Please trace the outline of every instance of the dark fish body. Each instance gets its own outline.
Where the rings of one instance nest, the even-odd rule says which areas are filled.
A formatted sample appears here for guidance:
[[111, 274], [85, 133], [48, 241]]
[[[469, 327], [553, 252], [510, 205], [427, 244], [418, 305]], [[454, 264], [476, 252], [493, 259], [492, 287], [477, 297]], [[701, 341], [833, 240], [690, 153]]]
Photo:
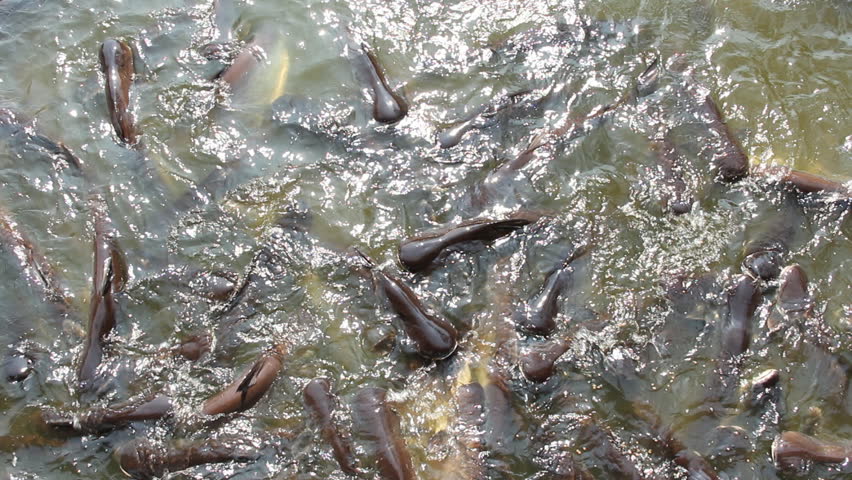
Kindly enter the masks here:
[[483, 208], [495, 200], [501, 189], [505, 188], [507, 183], [512, 183], [512, 177], [535, 158], [540, 148], [558, 141], [568, 141], [583, 134], [590, 122], [600, 122], [604, 120], [606, 114], [616, 110], [630, 101], [635, 101], [655, 91], [657, 87], [659, 73], [656, 58], [637, 79], [636, 83], [632, 89], [613, 102], [599, 107], [584, 116], [574, 116], [567, 119], [558, 126], [535, 134], [524, 149], [516, 156], [510, 159], [488, 174], [482, 182], [475, 188], [472, 201], [475, 207]]
[[633, 403], [633, 408], [636, 415], [649, 423], [656, 436], [657, 444], [668, 458], [687, 471], [689, 480], [716, 480], [720, 478], [717, 472], [707, 461], [704, 457], [684, 445], [673, 430], [668, 425], [664, 424], [652, 405], [643, 401]]
[[445, 320], [429, 314], [411, 289], [399, 279], [395, 277], [378, 270], [373, 270], [373, 277], [377, 287], [389, 300], [392, 310], [400, 317], [404, 329], [409, 338], [413, 341], [419, 354], [427, 358], [438, 360], [448, 357], [456, 350], [458, 333], [454, 326]]
[[772, 457], [776, 464], [782, 467], [786, 467], [802, 461], [809, 461], [832, 464], [841, 463], [848, 463], [852, 458], [852, 446], [824, 441], [799, 432], [791, 431], [786, 431], [775, 438], [772, 447]]
[[56, 164], [56, 160], [60, 160], [68, 167], [72, 168], [77, 175], [84, 176], [82, 163], [63, 143], [54, 141], [41, 134], [33, 133], [29, 124], [22, 123], [13, 111], [0, 108], [0, 138], [8, 139], [25, 149], [35, 149], [44, 153]]
[[359, 47], [352, 47], [353, 60], [357, 75], [361, 81], [368, 85], [373, 102], [373, 117], [377, 122], [391, 124], [400, 121], [407, 113], [409, 107], [404, 99], [392, 91], [388, 85], [382, 68], [376, 56], [364, 43]]
[[234, 461], [243, 462], [257, 459], [259, 455], [246, 449], [232, 446], [216, 440], [208, 440], [193, 444], [168, 447], [155, 445], [146, 439], [132, 441], [123, 445], [116, 450], [115, 455], [123, 472], [133, 478], [146, 480], [161, 477], [169, 472], [174, 472], [200, 465], [230, 462]]
[[482, 455], [484, 448], [484, 430], [486, 413], [485, 408], [485, 393], [483, 387], [478, 382], [459, 386], [456, 396], [457, 408], [456, 430], [457, 434], [457, 452], [452, 465], [453, 471], [459, 473], [459, 478], [466, 480], [484, 480], [488, 478], [488, 469]]
[[202, 357], [206, 353], [210, 351], [211, 345], [211, 339], [209, 335], [203, 334], [192, 336], [184, 341], [174, 349], [174, 353], [181, 356], [190, 361], [196, 361]]
[[557, 341], [546, 344], [533, 349], [525, 354], [522, 358], [521, 363], [521, 368], [524, 375], [528, 380], [539, 383], [546, 382], [553, 374], [555, 366], [555, 362], [569, 349], [570, 343], [565, 340], [557, 340]]
[[127, 280], [127, 266], [123, 254], [108, 229], [105, 206], [96, 201], [94, 207], [94, 260], [93, 287], [90, 304], [90, 315], [87, 336], [78, 373], [78, 379], [81, 389], [85, 391], [92, 387], [97, 369], [101, 362], [103, 354], [103, 342], [116, 325], [116, 315], [117, 305], [114, 295], [122, 291]]
[[763, 372], [749, 382], [745, 390], [745, 394], [743, 400], [744, 405], [748, 408], [758, 407], [764, 405], [767, 399], [771, 397], [773, 391], [780, 381], [780, 375], [779, 370], [771, 369]]
[[564, 451], [559, 451], [553, 461], [554, 466], [551, 471], [551, 475], [546, 477], [549, 480], [595, 480], [592, 475], [583, 465], [578, 462], [570, 452]]
[[412, 480], [416, 479], [411, 459], [400, 433], [399, 420], [397, 416], [386, 404], [386, 392], [378, 388], [363, 388], [356, 396], [353, 408], [353, 419], [359, 432], [369, 441], [372, 453], [376, 458], [381, 478], [385, 480]]
[[817, 175], [784, 167], [778, 167], [769, 167], [761, 169], [760, 173], [768, 176], [778, 181], [783, 184], [788, 185], [803, 193], [838, 193], [850, 196], [850, 189], [841, 183], [823, 178]]
[[747, 350], [751, 339], [752, 323], [752, 318], [761, 298], [761, 294], [756, 282], [750, 277], [745, 275], [740, 275], [735, 280], [733, 288], [728, 297], [728, 313], [723, 320], [721, 330], [721, 338], [722, 354], [725, 359], [730, 359], [743, 353]]
[[616, 103], [603, 106], [584, 117], [569, 119], [558, 127], [538, 133], [531, 139], [524, 150], [489, 173], [481, 183], [475, 189], [472, 200], [473, 204], [478, 208], [484, 208], [501, 196], [502, 190], [511, 190], [514, 178], [518, 171], [535, 159], [542, 147], [554, 143], [559, 140], [567, 141], [582, 135], [586, 124], [594, 120], [602, 120], [604, 115], [622, 104], [626, 97]]
[[170, 415], [173, 411], [173, 406], [171, 398], [167, 396], [161, 395], [138, 406], [117, 410], [107, 410], [101, 415], [103, 423], [114, 425], [124, 424], [137, 421], [158, 419]]
[[4, 379], [9, 382], [17, 382], [25, 380], [29, 375], [31, 371], [31, 359], [24, 354], [19, 352], [11, 352], [3, 358], [2, 365], [2, 374]]
[[25, 434], [21, 435], [4, 435], [0, 436], [0, 452], [6, 453], [17, 454], [23, 449], [35, 447], [40, 448], [45, 448], [49, 447], [56, 448], [61, 447], [65, 444], [66, 440], [62, 438], [50, 438], [34, 434]]
[[570, 282], [573, 272], [570, 266], [565, 265], [551, 272], [546, 279], [544, 284], [538, 294], [531, 299], [528, 304], [517, 310], [514, 315], [515, 322], [519, 329], [525, 332], [538, 335], [549, 335], [557, 328], [555, 319], [559, 309], [559, 297]]
[[562, 264], [550, 272], [538, 293], [525, 304], [516, 310], [513, 316], [516, 326], [521, 330], [530, 334], [543, 335], [550, 335], [556, 328], [556, 317], [559, 310], [559, 298], [570, 283], [573, 275], [572, 262], [589, 251], [588, 245], [584, 245], [572, 252], [570, 256], [564, 260]]
[[767, 320], [767, 326], [770, 332], [778, 330], [787, 319], [795, 315], [808, 316], [812, 315], [813, 305], [808, 292], [808, 281], [806, 273], [799, 265], [792, 265], [785, 268], [780, 275], [780, 283], [775, 308], [770, 314]]
[[494, 377], [491, 383], [487, 384], [484, 388], [486, 414], [484, 428], [484, 438], [486, 448], [493, 452], [502, 453], [510, 453], [515, 439], [520, 430], [519, 418], [512, 405], [510, 392], [502, 379]]
[[656, 152], [663, 171], [663, 185], [664, 189], [662, 201], [664, 209], [671, 212], [676, 215], [687, 213], [691, 210], [693, 199], [691, 195], [687, 190], [687, 186], [679, 166], [679, 157], [677, 149], [673, 142], [667, 138], [660, 143], [653, 146]]
[[155, 420], [173, 415], [174, 408], [171, 397], [160, 395], [142, 404], [120, 408], [96, 409], [79, 416], [71, 417], [44, 411], [42, 417], [44, 422], [51, 427], [62, 429], [68, 429], [83, 433], [96, 433], [109, 431], [126, 425], [133, 422], [149, 420]]
[[590, 420], [585, 420], [580, 424], [579, 440], [583, 442], [587, 448], [596, 450], [601, 458], [607, 462], [607, 470], [618, 475], [610, 478], [617, 478], [627, 480], [643, 480], [646, 478], [637, 468], [628, 457], [617, 448], [609, 437], [609, 433], [604, 430], [601, 426]]
[[43, 292], [45, 299], [55, 305], [60, 312], [66, 312], [69, 308], [65, 294], [59, 286], [56, 273], [48, 261], [28, 238], [20, 231], [19, 226], [12, 216], [4, 210], [0, 209], [0, 248], [7, 251], [16, 261], [26, 283], [37, 291]]
[[659, 57], [655, 57], [653, 61], [646, 68], [637, 78], [632, 95], [634, 100], [647, 96], [655, 92], [659, 86], [659, 80], [661, 72]]
[[493, 104], [478, 109], [475, 113], [460, 121], [438, 132], [437, 137], [438, 145], [444, 149], [451, 148], [460, 143], [466, 133], [473, 129], [482, 129], [494, 123], [498, 114], [512, 105], [517, 97], [528, 92], [522, 92], [502, 97]]
[[786, 312], [801, 311], [809, 311], [811, 307], [808, 289], [808, 278], [804, 270], [798, 265], [792, 265], [785, 268], [780, 275], [780, 284], [777, 302], [778, 306]]
[[678, 452], [674, 458], [674, 462], [678, 465], [687, 470], [690, 480], [719, 480], [720, 478], [718, 474], [712, 466], [703, 457], [693, 450], [683, 449]]
[[226, 301], [233, 295], [234, 291], [237, 287], [238, 275], [234, 273], [224, 272], [212, 272], [198, 271], [193, 277], [191, 284], [193, 292], [210, 300], [220, 302]]
[[305, 388], [303, 392], [305, 404], [309, 409], [319, 425], [323, 439], [331, 446], [335, 458], [343, 471], [348, 474], [353, 475], [357, 473], [351, 448], [349, 444], [342, 438], [332, 417], [335, 406], [335, 400], [331, 393], [328, 379], [318, 378], [311, 381]]
[[485, 392], [480, 383], [472, 383], [460, 386], [456, 395], [457, 403], [457, 421], [461, 431], [460, 439], [463, 446], [468, 449], [481, 449], [484, 442], [481, 434], [484, 430], [485, 418]]
[[442, 231], [426, 234], [408, 239], [402, 242], [399, 249], [399, 259], [403, 266], [411, 272], [419, 272], [426, 268], [446, 249], [465, 242], [478, 241], [489, 242], [510, 234], [534, 221], [534, 218], [519, 217], [502, 220], [480, 219], [469, 221]]
[[749, 160], [738, 140], [728, 125], [724, 122], [722, 113], [709, 94], [704, 100], [703, 107], [709, 118], [708, 128], [714, 133], [721, 145], [719, 149], [715, 154], [715, 163], [720, 179], [726, 182], [735, 182], [746, 176], [749, 168]]
[[100, 59], [101, 69], [106, 79], [106, 91], [107, 103], [111, 122], [119, 138], [124, 142], [130, 145], [136, 144], [138, 133], [133, 116], [130, 110], [130, 88], [133, 80], [134, 70], [133, 50], [125, 43], [114, 39], [107, 39], [102, 45], [100, 51]]
[[437, 137], [438, 145], [444, 149], [451, 148], [459, 144], [466, 133], [475, 128], [479, 128], [481, 121], [478, 114], [477, 114], [451, 126], [438, 132]]
[[246, 410], [255, 405], [271, 386], [283, 366], [283, 359], [285, 351], [284, 345], [278, 345], [262, 355], [252, 366], [248, 371], [238, 377], [233, 383], [220, 393], [210, 398], [203, 404], [202, 413], [206, 415], [212, 415], [232, 413]]
[[0, 125], [14, 125], [18, 122], [15, 114], [12, 110], [4, 108], [0, 108]]
[[744, 253], [743, 267], [755, 276], [764, 280], [772, 280], [778, 277], [786, 255], [789, 251], [791, 242], [795, 239], [796, 230], [801, 227], [802, 217], [800, 209], [791, 198], [786, 198], [780, 208], [771, 208], [746, 229], [748, 238]]
[[260, 65], [265, 55], [263, 49], [252, 39], [239, 53], [230, 66], [221, 71], [218, 77], [223, 81], [228, 84], [233, 91], [241, 87], [245, 79], [249, 73]]

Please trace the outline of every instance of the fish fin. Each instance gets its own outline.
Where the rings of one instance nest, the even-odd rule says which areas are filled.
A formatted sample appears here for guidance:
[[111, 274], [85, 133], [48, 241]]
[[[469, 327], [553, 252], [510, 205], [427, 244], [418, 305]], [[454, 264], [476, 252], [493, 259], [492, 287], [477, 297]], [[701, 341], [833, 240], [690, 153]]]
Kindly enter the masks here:
[[257, 361], [251, 368], [237, 387], [236, 391], [241, 392], [241, 403], [245, 402], [249, 390], [256, 382], [256, 378], [263, 366], [263, 361]]
[[350, 249], [353, 253], [350, 257], [358, 261], [362, 262], [362, 266], [368, 269], [372, 270], [375, 266], [375, 262], [371, 258], [356, 247], [352, 246]]
[[125, 256], [123, 252], [114, 239], [110, 240], [110, 269], [112, 273], [111, 280], [113, 291], [120, 292], [124, 290], [128, 280], [128, 269]]
[[100, 295], [104, 297], [109, 294], [112, 288], [114, 275], [114, 269], [112, 259], [108, 257], [107, 262], [103, 284], [99, 288]]
[[58, 144], [61, 153], [64, 158], [69, 165], [79, 171], [83, 172], [83, 167], [82, 162], [77, 156], [72, 153], [64, 143], [60, 142]]

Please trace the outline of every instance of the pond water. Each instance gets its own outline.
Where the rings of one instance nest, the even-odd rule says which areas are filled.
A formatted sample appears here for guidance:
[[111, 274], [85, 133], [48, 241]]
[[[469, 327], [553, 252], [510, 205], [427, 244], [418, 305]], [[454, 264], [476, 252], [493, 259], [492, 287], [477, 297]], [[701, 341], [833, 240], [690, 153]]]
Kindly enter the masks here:
[[[387, 418], [410, 456], [411, 476], [422, 479], [562, 479], [586, 471], [594, 478], [714, 478], [849, 478], [846, 463], [775, 464], [772, 441], [790, 430], [843, 446], [852, 445], [852, 226], [849, 190], [852, 186], [852, 4], [844, 0], [557, 1], [195, 1], [3, 0], [0, 9], [0, 346], [5, 372], [22, 371], [20, 379], [4, 378], [0, 390], [0, 474], [9, 479], [121, 478], [119, 450], [146, 438], [156, 451], [146, 463], [173, 461], [166, 478], [348, 479], [302, 395], [311, 379], [326, 378], [335, 397], [333, 423], [352, 449], [359, 478], [391, 478], [363, 405], [374, 387], [386, 390]], [[398, 260], [399, 245], [408, 238], [476, 219], [526, 218], [495, 240], [467, 242], [442, 254], [423, 271], [410, 274]], [[383, 291], [379, 270], [410, 287], [429, 313], [457, 330], [457, 349], [441, 361], [424, 358]], [[123, 143], [112, 126], [98, 53], [110, 37], [127, 43], [135, 61], [129, 103], [140, 141]], [[256, 405], [239, 413], [205, 417], [201, 406], [276, 345], [285, 350], [280, 374]], [[45, 425], [51, 415], [76, 419], [78, 427], [98, 409], [139, 404], [160, 394], [170, 397], [170, 415], [93, 432]], [[110, 283], [117, 325], [106, 336], [94, 386], [84, 392], [77, 377], [91, 316]], [[808, 305], [785, 309], [777, 277], [743, 279], [754, 252], [768, 252], [776, 268], [798, 264], [808, 276]], [[516, 323], [556, 270], [560, 276], [553, 332], [541, 336], [520, 330]], [[406, 114], [394, 124], [374, 120], [368, 48]], [[546, 382], [532, 382], [522, 372], [531, 352], [556, 342], [566, 349]], [[727, 344], [742, 282], [755, 289], [743, 348], [732, 352]], [[241, 459], [179, 468], [177, 449], [212, 442]], [[127, 263], [127, 285], [119, 285], [120, 261], [114, 256], [105, 274], [93, 268], [93, 242], [105, 228]], [[804, 193], [767, 172], [773, 167], [791, 168], [830, 180], [835, 192]], [[740, 144], [752, 173], [726, 182], [718, 165]], [[175, 347], [196, 336], [206, 336], [210, 349], [194, 361], [175, 354]], [[441, 133], [470, 119], [470, 129], [441, 149]], [[221, 71], [243, 59], [253, 66], [233, 83]], [[752, 381], [768, 370], [778, 371], [778, 383], [758, 392]], [[678, 463], [685, 451], [704, 459], [705, 473]], [[353, 247], [375, 262], [368, 269]], [[709, 97], [727, 126], [713, 117]]]

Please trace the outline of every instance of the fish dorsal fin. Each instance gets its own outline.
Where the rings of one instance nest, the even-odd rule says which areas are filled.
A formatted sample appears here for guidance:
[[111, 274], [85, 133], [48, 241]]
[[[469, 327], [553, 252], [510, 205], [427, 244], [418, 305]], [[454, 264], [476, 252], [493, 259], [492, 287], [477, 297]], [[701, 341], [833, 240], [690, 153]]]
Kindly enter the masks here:
[[249, 389], [256, 384], [257, 375], [258, 375], [263, 366], [263, 361], [261, 360], [255, 363], [251, 368], [237, 387], [237, 391], [241, 393], [241, 403], [245, 403], [245, 402]]

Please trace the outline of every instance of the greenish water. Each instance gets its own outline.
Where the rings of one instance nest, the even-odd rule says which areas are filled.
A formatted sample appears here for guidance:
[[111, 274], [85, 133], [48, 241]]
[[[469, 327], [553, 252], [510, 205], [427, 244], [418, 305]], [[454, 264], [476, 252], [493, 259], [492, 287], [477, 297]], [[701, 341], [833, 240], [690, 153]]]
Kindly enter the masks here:
[[[0, 470], [9, 478], [121, 478], [113, 451], [135, 437], [160, 442], [238, 437], [261, 453], [257, 461], [195, 467], [168, 478], [345, 478], [303, 405], [301, 390], [313, 377], [329, 377], [339, 398], [341, 430], [351, 432], [350, 406], [361, 387], [386, 387], [419, 479], [463, 478], [465, 457], [458, 454], [455, 395], [459, 385], [486, 378], [489, 369], [506, 380], [513, 413], [504, 451], [485, 451], [486, 478], [545, 479], [555, 451], [568, 450], [598, 478], [619, 478], [610, 460], [578, 433], [578, 425], [591, 418], [648, 478], [686, 478], [686, 472], [658, 450], [631, 405], [638, 399], [649, 401], [686, 446], [700, 452], [724, 478], [845, 478], [843, 468], [816, 465], [801, 473], [778, 473], [770, 455], [772, 439], [783, 430], [800, 430], [828, 440], [852, 441], [852, 394], [848, 383], [852, 321], [852, 229], [849, 204], [829, 195], [795, 197], [797, 220], [784, 265], [798, 263], [808, 274], [817, 315], [805, 322], [802, 338], [769, 339], [765, 323], [775, 300], [777, 283], [768, 283], [755, 317], [751, 346], [737, 373], [742, 382], [771, 367], [781, 371], [780, 398], [762, 409], [747, 410], [735, 402], [719, 415], [698, 414], [716, 371], [726, 293], [760, 224], [778, 222], [791, 195], [756, 177], [730, 185], [714, 182], [712, 138], [703, 127], [699, 98], [711, 94], [754, 165], [784, 165], [848, 184], [852, 176], [852, 6], [843, 0], [781, 1], [501, 2], [337, 1], [171, 2], [1, 1], [0, 11], [0, 105], [33, 122], [32, 131], [65, 145], [83, 161], [86, 179], [51, 167], [43, 152], [0, 138], [0, 205], [51, 264], [72, 307], [60, 316], [26, 283], [7, 248], [0, 255], [1, 351], [24, 350], [34, 359], [29, 378], [0, 387], [0, 437], [27, 441], [0, 443]], [[89, 408], [76, 390], [76, 371], [85, 335], [90, 301], [93, 227], [87, 199], [93, 190], [104, 197], [132, 274], [101, 368], [109, 383], [93, 405], [104, 406], [168, 393], [178, 407], [174, 419], [138, 423], [100, 435], [64, 436], [39, 424], [44, 408], [73, 413]], [[577, 261], [573, 284], [564, 293], [555, 337], [573, 339], [552, 380], [539, 386], [522, 378], [518, 356], [537, 341], [515, 333], [510, 313], [534, 293], [567, 253], [588, 240], [591, 253]], [[349, 246], [356, 246], [411, 286], [431, 311], [451, 321], [460, 331], [459, 352], [436, 364], [418, 359], [385, 302], [346, 259]], [[417, 233], [479, 216], [499, 217], [521, 208], [537, 211], [543, 220], [490, 245], [453, 253], [429, 274], [407, 275], [395, 260], [399, 242]], [[662, 66], [658, 88], [546, 147], [484, 209], [476, 206], [471, 193], [502, 161], [516, 157], [535, 135], [618, 101], [656, 57]], [[131, 94], [144, 149], [121, 146], [110, 123], [97, 53], [106, 38], [124, 39], [137, 50], [137, 76]], [[283, 372], [257, 406], [224, 422], [206, 422], [194, 412], [276, 341], [290, 346]], [[409, 114], [395, 126], [379, 125], [348, 57], [350, 35], [372, 46], [392, 87], [409, 101]], [[661, 176], [652, 143], [668, 131], [683, 153], [685, 180], [696, 201], [690, 213], [676, 217], [660, 208]], [[506, 95], [531, 90], [490, 126], [469, 132], [458, 146], [443, 151], [435, 146], [435, 131]], [[272, 253], [233, 310], [205, 297], [197, 271], [244, 277], [259, 250]], [[253, 36], [269, 38], [265, 63], [232, 95], [214, 78]], [[195, 363], [162, 352], [199, 331], [213, 335], [213, 350]], [[674, 277], [700, 278], [709, 273], [716, 280], [699, 293], [673, 300], [664, 293]], [[634, 359], [638, 376], [626, 387], [611, 378], [619, 355]], [[366, 478], [378, 477], [366, 441], [355, 432], [352, 439]], [[391, 351], [371, 348], [377, 338], [396, 332]], [[220, 58], [204, 58], [210, 43], [222, 43]], [[741, 428], [745, 438], [735, 442], [722, 426]]]

